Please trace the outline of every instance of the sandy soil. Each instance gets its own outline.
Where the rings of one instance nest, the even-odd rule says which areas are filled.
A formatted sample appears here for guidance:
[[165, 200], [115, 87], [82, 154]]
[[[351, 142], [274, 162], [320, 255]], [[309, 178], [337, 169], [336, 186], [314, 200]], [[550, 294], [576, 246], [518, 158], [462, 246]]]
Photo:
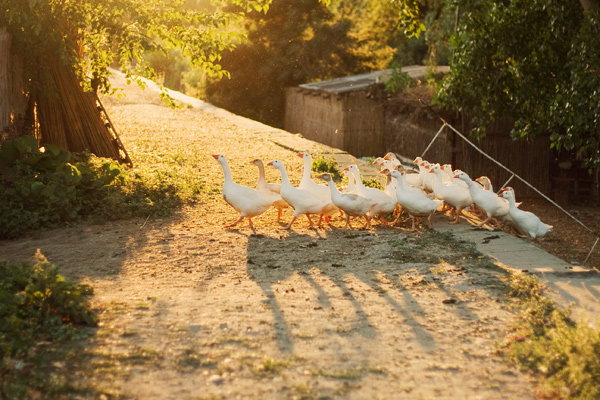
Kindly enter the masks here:
[[[500, 271], [471, 255], [459, 239], [423, 234], [424, 242], [405, 229], [381, 227], [363, 231], [344, 231], [342, 219], [318, 230], [306, 228], [306, 220], [299, 221], [292, 231], [281, 231], [273, 209], [255, 220], [255, 232], [246, 227], [225, 230], [224, 223], [237, 219], [235, 212], [224, 203], [218, 190], [223, 173], [210, 154], [229, 154], [234, 177], [250, 186], [255, 183], [256, 168], [247, 165], [254, 158], [280, 158], [293, 167], [299, 167], [301, 159], [268, 139], [236, 125], [236, 120], [192, 109], [170, 110], [153, 95], [130, 88], [125, 100], [106, 99], [107, 108], [133, 158], [141, 151], [165, 151], [176, 146], [205, 156], [197, 171], [206, 179], [208, 194], [203, 202], [183, 209], [173, 217], [157, 220], [140, 219], [45, 232], [36, 238], [0, 243], [0, 257], [14, 262], [29, 259], [38, 248], [70, 278], [89, 283], [96, 289], [92, 302], [100, 313], [101, 327], [85, 344], [85, 357], [71, 379], [76, 385], [96, 388], [89, 398], [177, 399], [524, 399], [535, 397], [535, 381], [496, 356], [496, 344], [515, 317], [504, 297]], [[268, 171], [270, 181], [276, 180], [275, 171]], [[434, 225], [447, 217], [437, 216]], [[283, 218], [289, 222], [289, 209]]]

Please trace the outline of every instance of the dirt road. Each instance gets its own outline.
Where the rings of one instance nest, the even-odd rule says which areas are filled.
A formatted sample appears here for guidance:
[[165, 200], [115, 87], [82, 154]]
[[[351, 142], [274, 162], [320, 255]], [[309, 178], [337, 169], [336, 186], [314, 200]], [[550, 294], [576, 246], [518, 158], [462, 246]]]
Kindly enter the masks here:
[[[459, 238], [434, 232], [415, 235], [403, 229], [378, 226], [366, 231], [344, 231], [342, 219], [334, 220], [331, 227], [307, 229], [303, 220], [290, 231], [281, 231], [274, 209], [255, 220], [256, 230], [223, 228], [224, 223], [238, 218], [219, 196], [222, 172], [210, 154], [228, 154], [236, 180], [254, 185], [257, 170], [248, 164], [253, 158], [282, 159], [294, 169], [302, 162], [291, 152], [232, 118], [191, 108], [172, 110], [160, 104], [154, 94], [128, 87], [126, 99], [106, 99], [106, 106], [133, 159], [141, 152], [154, 151], [162, 157], [176, 149], [181, 157], [199, 156], [198, 172], [206, 181], [207, 194], [202, 202], [184, 209], [174, 217], [158, 220], [134, 220], [45, 232], [39, 238], [0, 243], [0, 257], [14, 262], [29, 259], [38, 248], [69, 277], [94, 286], [93, 304], [100, 312], [101, 327], [84, 344], [84, 351], [71, 357], [81, 368], [70, 376], [70, 383], [81, 389], [81, 398], [186, 399], [521, 399], [534, 398], [534, 381], [496, 356], [496, 345], [515, 317], [506, 300], [501, 270], [490, 264]], [[440, 214], [433, 223], [445, 223], [446, 217]], [[277, 178], [273, 170], [268, 172], [269, 181]]]

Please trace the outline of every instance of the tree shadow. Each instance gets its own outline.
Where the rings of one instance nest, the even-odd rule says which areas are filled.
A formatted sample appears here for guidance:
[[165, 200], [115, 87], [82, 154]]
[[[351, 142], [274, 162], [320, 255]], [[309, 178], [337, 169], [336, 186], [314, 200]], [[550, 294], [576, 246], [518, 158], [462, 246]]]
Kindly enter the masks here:
[[[364, 302], [365, 293], [375, 292], [408, 324], [423, 350], [435, 347], [435, 341], [433, 337], [418, 320], [415, 314], [423, 315], [427, 314], [412, 297], [408, 289], [397, 285], [396, 288], [411, 306], [402, 305], [392, 296], [375, 283], [379, 271], [373, 268], [369, 259], [372, 255], [369, 247], [376, 243], [381, 243], [381, 239], [375, 231], [349, 231], [329, 227], [327, 230], [310, 230], [305, 233], [292, 231], [280, 238], [258, 234], [253, 234], [248, 237], [247, 255], [247, 275], [256, 282], [265, 296], [265, 302], [272, 311], [275, 333], [279, 350], [285, 353], [293, 353], [294, 347], [290, 324], [285, 315], [290, 311], [279, 299], [275, 287], [295, 276], [299, 277], [315, 291], [314, 302], [319, 305], [313, 308], [332, 310], [342, 301], [351, 304], [352, 315], [346, 318], [353, 323], [351, 331], [370, 338], [376, 338], [380, 333], [372, 321], [373, 311], [367, 311]], [[356, 287], [359, 283], [367, 288], [366, 291]], [[403, 266], [396, 265], [391, 267], [399, 271]], [[337, 329], [332, 325], [331, 330]]]

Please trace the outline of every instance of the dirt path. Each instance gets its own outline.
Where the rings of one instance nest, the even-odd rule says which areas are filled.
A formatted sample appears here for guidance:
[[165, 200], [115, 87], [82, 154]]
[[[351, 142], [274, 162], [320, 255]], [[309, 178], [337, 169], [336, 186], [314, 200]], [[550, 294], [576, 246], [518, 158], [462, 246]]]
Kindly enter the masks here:
[[[208, 194], [203, 202], [185, 209], [174, 217], [158, 220], [135, 220], [47, 232], [34, 239], [0, 243], [0, 257], [14, 262], [29, 259], [38, 248], [70, 278], [89, 283], [96, 289], [92, 304], [100, 310], [101, 327], [87, 342], [81, 370], [73, 380], [82, 387], [94, 386], [96, 398], [173, 399], [489, 399], [534, 398], [534, 383], [531, 378], [509, 366], [496, 355], [496, 343], [505, 333], [514, 316], [504, 299], [501, 271], [475, 256], [469, 245], [455, 238], [433, 232], [418, 240], [405, 230], [380, 227], [367, 231], [345, 231], [341, 220], [319, 230], [306, 229], [304, 220], [290, 232], [280, 230], [273, 210], [254, 221], [258, 229], [223, 229], [223, 223], [237, 217], [220, 197], [221, 170], [210, 154], [222, 153], [230, 156], [233, 175], [250, 185], [255, 181], [256, 170], [247, 163], [254, 158], [280, 158], [292, 167], [300, 167], [300, 161], [292, 153], [230, 118], [191, 109], [171, 110], [159, 104], [154, 95], [129, 88], [126, 99], [105, 101], [112, 119], [122, 132], [122, 139], [134, 159], [139, 152], [156, 151], [160, 155], [177, 146], [180, 155], [201, 154], [198, 171], [205, 179]], [[445, 216], [439, 216], [433, 223], [443, 223]], [[275, 180], [276, 174], [269, 170], [269, 180]]]

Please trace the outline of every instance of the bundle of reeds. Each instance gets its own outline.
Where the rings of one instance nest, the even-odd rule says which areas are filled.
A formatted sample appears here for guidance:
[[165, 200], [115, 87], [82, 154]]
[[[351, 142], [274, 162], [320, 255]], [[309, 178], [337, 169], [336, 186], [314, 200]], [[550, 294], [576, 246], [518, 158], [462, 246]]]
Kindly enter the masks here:
[[16, 138], [23, 127], [26, 112], [28, 103], [28, 97], [25, 90], [25, 81], [23, 77], [23, 61], [18, 57], [11, 53], [12, 38], [5, 27], [0, 27], [0, 143], [4, 140], [12, 140]]
[[84, 91], [77, 77], [72, 69], [62, 64], [58, 57], [49, 57], [45, 61], [48, 72], [47, 76], [52, 80], [46, 87], [53, 88], [48, 91], [38, 91], [36, 96], [37, 112], [40, 130], [40, 144], [48, 143], [53, 144], [74, 152], [88, 151], [98, 156], [116, 159], [121, 162], [131, 163], [126, 151], [118, 137], [97, 97], [96, 93]]

